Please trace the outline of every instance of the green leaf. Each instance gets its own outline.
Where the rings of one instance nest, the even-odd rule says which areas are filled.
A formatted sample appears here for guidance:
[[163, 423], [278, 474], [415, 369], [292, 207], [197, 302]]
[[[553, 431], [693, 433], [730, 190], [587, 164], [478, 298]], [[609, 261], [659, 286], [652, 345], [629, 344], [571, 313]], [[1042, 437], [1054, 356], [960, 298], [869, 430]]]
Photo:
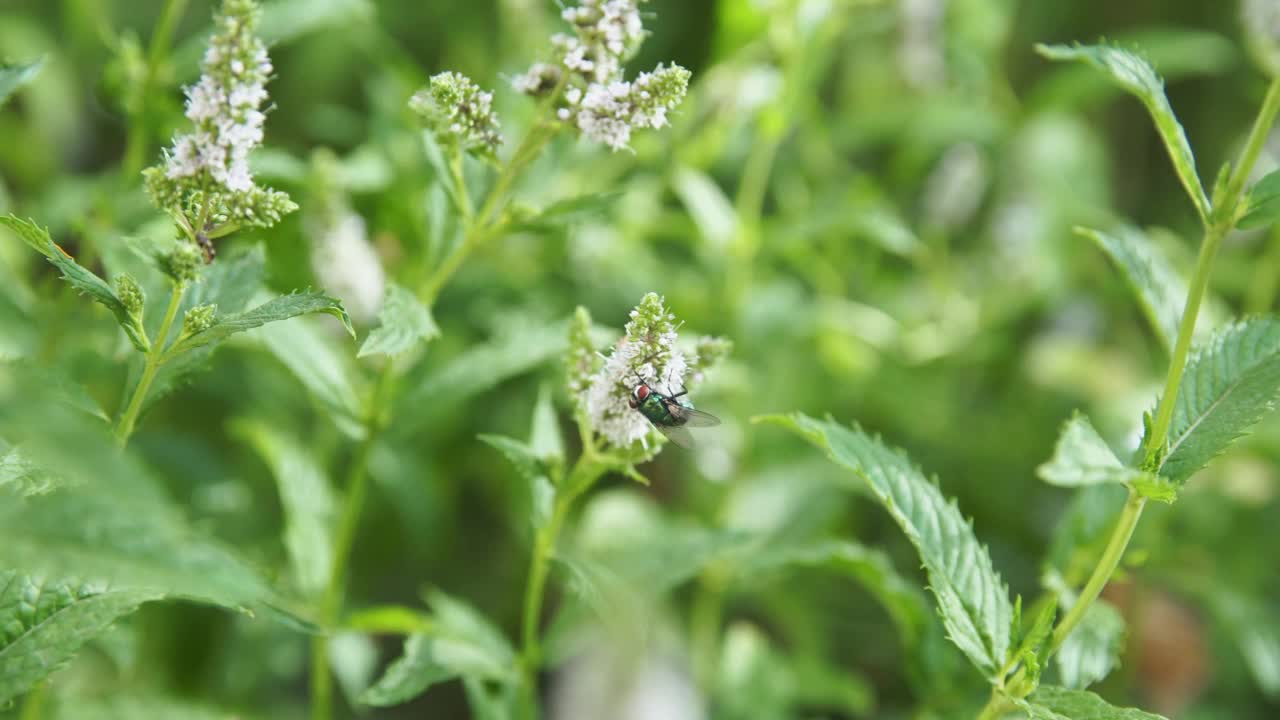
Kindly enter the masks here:
[[256, 448], [275, 476], [285, 516], [284, 539], [298, 586], [308, 597], [318, 597], [327, 586], [332, 558], [332, 536], [336, 521], [336, 505], [330, 483], [313, 452], [296, 439], [264, 422], [242, 421], [235, 425], [238, 434]]
[[48, 391], [15, 372], [10, 383], [0, 389], [0, 435], [16, 442], [30, 462], [59, 479], [59, 490], [23, 499], [6, 495], [0, 499], [0, 566], [56, 578], [81, 578], [107, 581], [113, 589], [148, 590], [233, 608], [279, 607], [284, 603], [256, 570], [219, 542], [196, 530], [144, 465], [132, 455], [119, 449], [104, 424], [60, 403], [49, 401]]
[[529, 446], [533, 454], [548, 465], [562, 465], [565, 457], [565, 448], [558, 417], [551, 395], [550, 387], [545, 383], [540, 386], [538, 398], [534, 409]]
[[1213, 612], [1228, 637], [1235, 643], [1258, 687], [1269, 698], [1280, 698], [1280, 626], [1274, 608], [1268, 608], [1265, 603], [1254, 597], [1225, 589], [1217, 584], [1200, 592], [1204, 602]]
[[43, 57], [27, 63], [11, 64], [0, 63], [0, 108], [19, 89], [33, 79], [43, 67], [45, 61]]
[[1149, 473], [1124, 466], [1094, 429], [1083, 415], [1077, 414], [1064, 424], [1052, 458], [1037, 469], [1037, 474], [1048, 483], [1064, 487], [1074, 487], [1109, 483], [1124, 484], [1145, 478]]
[[397, 355], [412, 349], [421, 342], [427, 342], [439, 336], [440, 332], [431, 314], [430, 309], [421, 303], [413, 293], [392, 282], [387, 288], [386, 296], [378, 316], [380, 323], [368, 336], [358, 352], [358, 358], [376, 354]]
[[1139, 99], [1148, 110], [1171, 158], [1176, 173], [1191, 198], [1202, 221], [1208, 224], [1212, 208], [1198, 177], [1194, 156], [1184, 131], [1167, 100], [1162, 81], [1148, 62], [1135, 54], [1119, 48], [1105, 45], [1037, 45], [1036, 50], [1043, 56], [1054, 61], [1081, 61], [1107, 74], [1113, 82]]
[[[1052, 631], [1054, 621], [1057, 615], [1058, 603], [1057, 597], [1051, 595], [1042, 604], [1031, 627], [1024, 634], [1020, 621], [1016, 616], [1021, 613], [1015, 613], [1015, 620], [1011, 629], [1018, 639], [1015, 655], [1024, 659], [1031, 671], [1031, 680], [1036, 682], [1041, 668], [1038, 659], [1042, 651], [1042, 647]], [[1020, 595], [1015, 608], [1020, 608], [1021, 598]]]
[[510, 231], [519, 231], [544, 232], [574, 224], [588, 218], [603, 214], [621, 196], [621, 192], [603, 192], [583, 195], [558, 201], [547, 206], [528, 219], [520, 220], [511, 225]]
[[1135, 228], [1122, 226], [1113, 234], [1085, 228], [1075, 228], [1078, 234], [1090, 239], [1105, 253], [1120, 270], [1127, 284], [1135, 295], [1141, 309], [1166, 351], [1170, 352], [1175, 344], [1187, 294], [1187, 284], [1167, 258], [1146, 234]]
[[435, 684], [460, 677], [504, 683], [516, 682], [515, 653], [507, 640], [490, 622], [471, 607], [442, 593], [434, 592], [428, 599], [434, 613], [434, 624], [430, 632], [413, 634], [407, 639], [402, 656], [391, 664], [381, 678], [362, 695], [361, 702], [376, 706], [388, 706], [404, 703], [420, 695]]
[[528, 444], [505, 436], [483, 434], [479, 436], [480, 440], [500, 451], [512, 464], [527, 484], [529, 491], [530, 523], [535, 530], [543, 527], [550, 521], [554, 505], [555, 491], [547, 474], [547, 470], [542, 461]]
[[673, 190], [685, 206], [701, 234], [711, 249], [718, 250], [727, 247], [737, 230], [738, 219], [732, 203], [716, 182], [702, 171], [687, 167], [679, 167], [673, 177]]
[[340, 300], [315, 292], [301, 292], [277, 297], [253, 309], [216, 319], [213, 325], [206, 330], [180, 338], [166, 353], [171, 357], [208, 345], [215, 345], [224, 341], [232, 335], [259, 327], [263, 325], [313, 313], [326, 313], [339, 318], [350, 335], [354, 338], [355, 333]]
[[0, 571], [0, 705], [23, 693], [71, 659], [83, 644], [105, 630], [118, 618], [131, 612], [141, 603], [161, 597], [156, 591], [108, 589], [104, 584], [59, 581], [53, 582], [12, 571]]
[[360, 375], [349, 355], [339, 350], [335, 334], [324, 332], [329, 329], [316, 322], [299, 320], [274, 326], [270, 332], [259, 333], [257, 337], [274, 357], [290, 371], [341, 430], [350, 437], [362, 437], [364, 432], [361, 395], [354, 382]]
[[188, 291], [183, 303], [184, 309], [206, 304], [216, 305], [221, 313], [238, 313], [244, 310], [261, 288], [266, 272], [265, 250], [261, 244], [255, 244], [246, 250], [220, 253], [217, 261], [205, 269], [200, 278]]
[[153, 695], [130, 695], [117, 691], [101, 699], [88, 700], [79, 697], [59, 701], [55, 710], [50, 716], [50, 720], [252, 720], [259, 716], [245, 713], [241, 710], [224, 710], [182, 699]]
[[1124, 619], [1116, 608], [1104, 600], [1098, 599], [1089, 607], [1080, 623], [1065, 640], [1057, 652], [1055, 659], [1062, 685], [1071, 689], [1083, 689], [1103, 679], [1118, 665], [1124, 642], [1125, 628]]
[[931, 588], [936, 596], [950, 638], [975, 666], [993, 679], [1008, 657], [1012, 608], [1006, 588], [994, 570], [989, 554], [978, 542], [971, 527], [954, 504], [899, 451], [890, 448], [856, 428], [846, 428], [830, 420], [821, 421], [799, 414], [764, 418], [797, 433], [826, 452], [831, 459], [863, 480], [917, 549], [928, 573]]
[[738, 583], [750, 583], [762, 576], [794, 567], [819, 567], [851, 577], [864, 586], [882, 605], [895, 623], [906, 647], [916, 647], [932, 617], [925, 598], [917, 587], [908, 583], [893, 567], [888, 557], [883, 553], [854, 542], [839, 540], [818, 540], [797, 542], [768, 542], [748, 555], [735, 569]]
[[426, 413], [444, 402], [456, 402], [489, 389], [504, 381], [528, 371], [561, 354], [568, 342], [564, 322], [545, 325], [522, 325], [489, 341], [470, 348], [439, 368], [430, 368], [405, 382], [405, 388], [398, 401], [396, 433], [411, 434], [418, 432], [432, 417]]
[[1177, 398], [1160, 475], [1179, 485], [1200, 469], [1258, 422], [1273, 407], [1280, 392], [1280, 319], [1273, 317], [1257, 317], [1222, 328], [1204, 345], [1199, 348], [1188, 362]]
[[408, 635], [428, 632], [433, 626], [432, 619], [422, 610], [396, 605], [382, 605], [353, 611], [344, 619], [342, 625], [345, 629], [378, 634], [399, 634]]
[[28, 220], [23, 220], [11, 214], [6, 216], [0, 216], [0, 226], [7, 227], [21, 238], [32, 248], [46, 257], [62, 274], [63, 279], [80, 293], [89, 295], [92, 299], [106, 307], [114, 316], [133, 344], [141, 352], [145, 352], [150, 348], [142, 323], [130, 313], [121, 300], [104, 280], [89, 270], [79, 265], [73, 258], [54, 243], [47, 230]]
[[1025, 701], [1019, 701], [1019, 705], [1028, 712], [1031, 720], [1166, 720], [1161, 716], [1130, 708], [1119, 708], [1112, 706], [1093, 693], [1053, 686], [1042, 686]]
[[59, 483], [59, 479], [41, 468], [27, 458], [20, 448], [13, 447], [0, 451], [0, 490], [22, 496], [40, 495], [53, 490]]
[[1265, 176], [1250, 188], [1247, 198], [1245, 214], [1237, 221], [1237, 227], [1241, 229], [1251, 229], [1270, 225], [1280, 218], [1280, 171], [1273, 171]]

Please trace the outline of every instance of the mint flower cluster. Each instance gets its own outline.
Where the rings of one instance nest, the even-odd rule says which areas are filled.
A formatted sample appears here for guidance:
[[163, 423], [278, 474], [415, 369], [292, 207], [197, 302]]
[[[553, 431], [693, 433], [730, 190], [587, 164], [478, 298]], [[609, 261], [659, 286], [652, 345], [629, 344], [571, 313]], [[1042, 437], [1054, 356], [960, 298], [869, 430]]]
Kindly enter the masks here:
[[678, 336], [675, 316], [665, 308], [663, 299], [655, 293], [648, 293], [631, 313], [623, 336], [596, 370], [581, 364], [582, 354], [571, 347], [570, 387], [580, 389], [579, 404], [589, 424], [610, 446], [626, 448], [648, 436], [652, 428], [648, 421], [628, 404], [632, 391], [641, 381], [664, 393], [674, 393], [683, 387], [689, 367], [686, 357], [676, 346]]
[[538, 63], [512, 83], [518, 91], [537, 96], [561, 89], [562, 93], [557, 111], [559, 119], [574, 126], [587, 138], [616, 150], [628, 148], [632, 131], [643, 128], [658, 129], [668, 125], [668, 113], [682, 102], [687, 92], [690, 72], [679, 66], [659, 66], [651, 72], [642, 73], [633, 81], [624, 80], [623, 64], [638, 50], [645, 36], [637, 0], [582, 0], [581, 5], [564, 8], [562, 18], [574, 27], [574, 35], [558, 34], [551, 39], [558, 56], [555, 63]]
[[203, 236], [220, 224], [269, 227], [296, 208], [286, 194], [256, 185], [249, 167], [249, 154], [262, 142], [265, 117], [262, 107], [268, 96], [265, 85], [273, 69], [263, 42], [254, 35], [258, 20], [258, 6], [251, 0], [225, 0], [215, 20], [216, 29], [203, 58], [201, 79], [187, 90], [186, 115], [193, 125], [192, 131], [175, 138], [161, 165], [145, 170], [146, 185], [154, 203], [174, 215], [191, 236]]
[[414, 95], [409, 102], [410, 108], [422, 118], [441, 144], [458, 148], [476, 155], [492, 159], [502, 141], [499, 121], [492, 108], [493, 93], [483, 90], [467, 77], [455, 72], [443, 72], [430, 78], [429, 84]]

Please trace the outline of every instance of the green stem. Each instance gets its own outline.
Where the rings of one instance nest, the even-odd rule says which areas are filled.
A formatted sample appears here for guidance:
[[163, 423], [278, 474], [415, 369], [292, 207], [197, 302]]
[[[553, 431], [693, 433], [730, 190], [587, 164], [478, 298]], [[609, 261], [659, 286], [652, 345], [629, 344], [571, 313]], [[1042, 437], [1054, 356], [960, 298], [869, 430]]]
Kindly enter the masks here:
[[142, 374], [130, 400], [116, 427], [115, 436], [118, 445], [124, 448], [132, 434], [147, 393], [163, 363], [163, 358], [171, 328], [181, 304], [186, 285], [177, 282], [173, 287], [167, 309], [150, 349], [146, 354]]
[[18, 720], [38, 720], [44, 716], [44, 710], [49, 692], [49, 682], [47, 680], [38, 684], [29, 691], [23, 701]]
[[530, 562], [529, 576], [523, 603], [522, 644], [519, 664], [522, 676], [522, 717], [531, 720], [539, 716], [537, 697], [536, 678], [542, 661], [539, 633], [539, 620], [541, 616], [551, 559], [565, 520], [575, 499], [585, 492], [607, 469], [598, 461], [592, 448], [588, 445], [584, 453], [558, 490], [550, 520], [536, 534]]
[[1171, 360], [1164, 390], [1158, 405], [1151, 433], [1144, 449], [1148, 465], [1157, 465], [1162, 458], [1200, 306], [1208, 287], [1213, 263], [1222, 241], [1235, 224], [1244, 188], [1254, 164], [1260, 154], [1280, 106], [1280, 77], [1272, 82], [1238, 161], [1231, 174], [1214, 210], [1201, 245]]
[[725, 589], [725, 580], [722, 574], [713, 569], [704, 574], [701, 580], [691, 608], [690, 633], [694, 664], [695, 676], [698, 686], [709, 693], [715, 680], [716, 658], [718, 652], [717, 643], [723, 616]]
[[1000, 693], [999, 689], [993, 688], [991, 697], [978, 716], [977, 720], [998, 720], [1009, 710], [1011, 705], [1005, 697]]
[[473, 213], [473, 208], [467, 187], [464, 169], [464, 153], [460, 146], [454, 145], [449, 160], [449, 168], [454, 184], [457, 189], [457, 199], [459, 206], [459, 210], [465, 222], [470, 223]]
[[352, 456], [345, 485], [346, 496], [335, 537], [328, 582], [321, 600], [319, 619], [323, 633], [312, 638], [311, 695], [311, 720], [329, 720], [332, 716], [332, 679], [329, 669], [329, 631], [336, 626], [343, 607], [346, 570], [359, 525], [360, 517], [368, 489], [368, 460], [383, 425], [383, 407], [391, 392], [395, 376], [390, 361], [383, 368], [369, 402], [365, 419], [365, 435]]
[[1054, 629], [1049, 647], [1049, 655], [1057, 650], [1083, 618], [1090, 607], [1098, 597], [1117, 567], [1137, 526], [1146, 503], [1146, 498], [1131, 490], [1123, 509], [1112, 532], [1110, 539], [1098, 563], [1072, 607]]

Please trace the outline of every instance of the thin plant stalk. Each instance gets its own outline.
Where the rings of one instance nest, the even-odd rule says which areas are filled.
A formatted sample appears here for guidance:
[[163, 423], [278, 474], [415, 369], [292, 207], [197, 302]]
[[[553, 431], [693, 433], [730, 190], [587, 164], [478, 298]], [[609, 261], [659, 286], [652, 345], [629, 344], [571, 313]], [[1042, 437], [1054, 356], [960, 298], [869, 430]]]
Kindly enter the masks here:
[[124, 447], [135, 429], [136, 423], [146, 396], [164, 360], [165, 346], [185, 292], [185, 283], [175, 283], [171, 293], [169, 303], [155, 339], [145, 356], [143, 371], [127, 406], [120, 418], [115, 431], [115, 438], [118, 445]]

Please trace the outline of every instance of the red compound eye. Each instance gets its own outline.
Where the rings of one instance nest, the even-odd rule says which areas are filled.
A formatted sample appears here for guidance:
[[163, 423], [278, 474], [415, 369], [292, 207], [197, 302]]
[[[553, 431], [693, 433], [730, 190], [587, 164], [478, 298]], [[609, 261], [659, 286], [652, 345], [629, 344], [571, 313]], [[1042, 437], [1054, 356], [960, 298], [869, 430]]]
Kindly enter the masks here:
[[642, 403], [649, 395], [650, 391], [647, 385], [642, 384], [637, 386], [634, 392], [635, 398]]

